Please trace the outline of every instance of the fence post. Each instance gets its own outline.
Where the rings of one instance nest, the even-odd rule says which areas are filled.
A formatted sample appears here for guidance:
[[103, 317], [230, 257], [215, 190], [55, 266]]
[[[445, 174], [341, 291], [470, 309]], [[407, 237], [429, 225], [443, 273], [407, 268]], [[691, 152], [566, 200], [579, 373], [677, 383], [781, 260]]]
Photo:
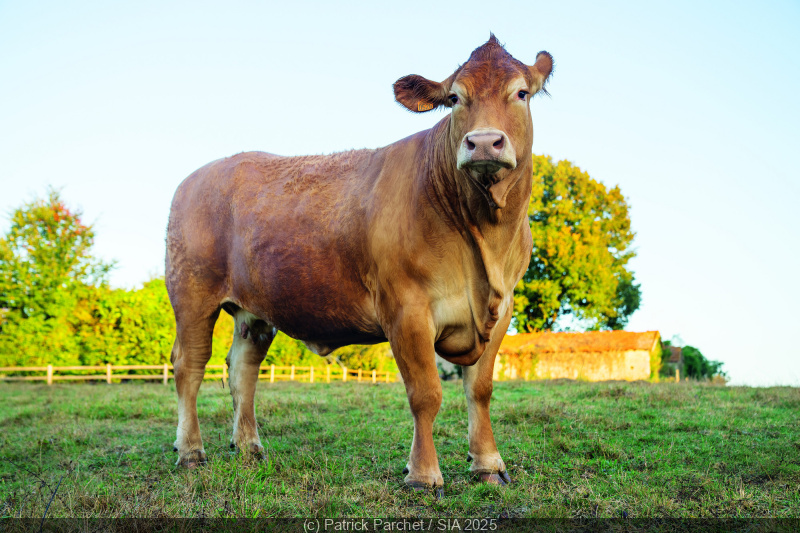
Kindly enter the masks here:
[[360, 382], [362, 381], [362, 369], [359, 369], [358, 372], [358, 378], [357, 376], [358, 382]]
[[377, 374], [375, 369], [373, 369], [372, 372], [372, 382], [373, 384], [376, 383], [377, 379]]
[[168, 385], [168, 364], [164, 362], [163, 369], [163, 385]]
[[314, 381], [314, 368], [312, 365], [310, 368], [310, 382], [313, 383]]
[[343, 367], [343, 382], [346, 382], [347, 378], [347, 368], [345, 367]]
[[390, 374], [387, 370], [386, 373], [385, 379], [386, 383], [389, 383], [389, 376]]
[[291, 365], [290, 378], [290, 380], [294, 380], [295, 376], [295, 365]]
[[270, 383], [274, 383], [275, 377], [275, 366], [276, 365], [272, 364], [270, 370]]
[[112, 377], [111, 379], [112, 374], [111, 369], [111, 364], [107, 364], [106, 367], [106, 380], [108, 384], [111, 384], [112, 382]]
[[330, 383], [331, 379], [331, 374], [330, 365], [327, 365], [327, 383]]
[[680, 372], [679, 368], [676, 368], [676, 372], [675, 376], [676, 382], [680, 382]]
[[47, 366], [47, 383], [48, 385], [52, 385], [53, 381], [53, 367], [50, 363]]

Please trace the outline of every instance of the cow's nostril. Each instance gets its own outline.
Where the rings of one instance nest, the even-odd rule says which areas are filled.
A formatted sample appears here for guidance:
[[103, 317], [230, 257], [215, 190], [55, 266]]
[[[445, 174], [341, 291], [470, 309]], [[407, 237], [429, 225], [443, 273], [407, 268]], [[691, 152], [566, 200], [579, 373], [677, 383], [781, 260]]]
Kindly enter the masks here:
[[504, 142], [504, 138], [502, 137], [501, 137], [493, 143], [493, 147], [500, 149], [503, 147]]
[[468, 139], [466, 141], [467, 146], [470, 151], [475, 150], [476, 146], [475, 144]]

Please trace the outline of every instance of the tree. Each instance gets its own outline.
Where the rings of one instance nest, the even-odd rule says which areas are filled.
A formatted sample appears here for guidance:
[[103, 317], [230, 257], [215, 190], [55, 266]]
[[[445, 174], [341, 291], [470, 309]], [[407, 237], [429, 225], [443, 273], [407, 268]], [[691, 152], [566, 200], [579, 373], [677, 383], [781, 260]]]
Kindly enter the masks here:
[[626, 265], [634, 255], [631, 244], [635, 234], [631, 231], [627, 202], [617, 186], [609, 189], [567, 161], [555, 163], [548, 157], [533, 155], [533, 187], [528, 213], [533, 241], [531, 264], [515, 290], [513, 326], [520, 331], [552, 330], [557, 327], [559, 318], [570, 315], [588, 329], [623, 329], [630, 315], [639, 308], [641, 294], [640, 287]]
[[684, 364], [684, 370], [687, 377], [699, 380], [710, 379], [717, 375], [726, 376], [726, 373], [721, 370], [723, 363], [718, 361], [711, 361], [705, 358], [698, 348], [691, 346], [684, 346], [682, 349]]
[[56, 190], [50, 189], [45, 198], [36, 199], [15, 210], [11, 217], [11, 227], [0, 243], [0, 353], [5, 364], [39, 364], [71, 361], [70, 354], [74, 354], [73, 312], [79, 300], [86, 297], [93, 288], [107, 285], [107, 274], [113, 265], [93, 258], [90, 253], [94, 242], [94, 233], [91, 226], [82, 223], [80, 211], [67, 208]]
[[641, 294], [640, 285], [635, 283], [634, 274], [624, 269], [619, 273], [618, 284], [613, 304], [615, 312], [611, 315], [606, 317], [606, 321], [605, 326], [613, 330], [622, 330], [626, 326], [631, 315], [639, 308], [641, 301]]
[[82, 365], [119, 364], [161, 364], [168, 362], [175, 336], [175, 323], [163, 278], [154, 278], [144, 283], [139, 290], [112, 289], [106, 286], [96, 287], [86, 297], [78, 301], [74, 311], [73, 334], [77, 358]]
[[[698, 380], [707, 380], [717, 378], [721, 378], [722, 382], [727, 382], [727, 373], [721, 369], [725, 363], [718, 361], [710, 361], [695, 347], [687, 345], [681, 346], [683, 342], [677, 334], [672, 340], [666, 340], [661, 343], [662, 350], [664, 354], [669, 354], [671, 349], [675, 347], [680, 348], [682, 356], [682, 367], [681, 374], [683, 377]], [[668, 363], [669, 355], [665, 355], [660, 374], [665, 377], [675, 375], [676, 368], [681, 369], [677, 363]]]

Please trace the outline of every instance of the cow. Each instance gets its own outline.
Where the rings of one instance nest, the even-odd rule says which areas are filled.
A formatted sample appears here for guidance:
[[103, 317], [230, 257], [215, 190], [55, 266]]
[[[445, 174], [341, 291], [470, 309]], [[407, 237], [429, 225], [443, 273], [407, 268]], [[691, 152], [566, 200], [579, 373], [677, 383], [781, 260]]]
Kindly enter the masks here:
[[550, 54], [542, 50], [531, 67], [515, 60], [493, 35], [442, 83], [416, 75], [403, 76], [393, 84], [395, 100], [415, 114], [448, 107], [450, 112], [433, 127], [384, 147], [313, 156], [287, 157], [252, 151], [211, 162], [184, 179], [173, 197], [167, 233], [166, 282], [177, 325], [172, 355], [178, 400], [177, 464], [192, 468], [206, 461], [196, 407], [197, 396], [211, 352], [212, 331], [221, 309], [232, 315], [236, 326], [227, 359], [234, 414], [231, 446], [245, 453], [263, 455], [255, 417], [254, 396], [260, 365], [278, 330], [303, 342], [320, 356], [346, 345], [389, 342], [404, 383], [413, 420], [413, 436], [404, 483], [416, 490], [442, 489], [443, 481], [433, 440], [433, 424], [443, 397], [434, 354], [463, 367], [463, 384], [468, 410], [468, 459], [475, 479], [501, 485], [511, 481], [495, 442], [489, 414], [494, 358], [511, 320], [514, 288], [527, 269], [533, 248], [527, 213], [532, 187], [532, 140], [531, 98], [544, 88], [554, 66]]

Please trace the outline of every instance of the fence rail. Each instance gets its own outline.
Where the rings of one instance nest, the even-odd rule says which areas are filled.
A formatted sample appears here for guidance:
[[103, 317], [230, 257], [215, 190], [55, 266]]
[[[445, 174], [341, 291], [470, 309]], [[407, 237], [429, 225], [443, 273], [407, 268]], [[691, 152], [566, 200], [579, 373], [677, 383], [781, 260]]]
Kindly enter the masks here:
[[[110, 384], [120, 380], [160, 380], [166, 386], [170, 379], [174, 379], [173, 366], [166, 363], [162, 365], [120, 365], [90, 366], [55, 366], [51, 365], [34, 367], [0, 367], [0, 381], [45, 381], [50, 386], [55, 381], [69, 381], [92, 380], [105, 381]], [[287, 365], [289, 366], [267, 365], [260, 367], [259, 379], [271, 382], [280, 381], [316, 382], [353, 381], [371, 383], [387, 383], [396, 381], [396, 373], [383, 371], [354, 369], [328, 366], [322, 367]], [[204, 379], [221, 379], [226, 382], [228, 378], [228, 366], [224, 365], [206, 365], [206, 370], [222, 370], [218, 373], [205, 373]], [[159, 373], [131, 374], [131, 370], [159, 370]], [[37, 373], [44, 372], [44, 375], [21, 375], [9, 376], [6, 373]], [[86, 374], [62, 374], [65, 372], [95, 372]], [[115, 371], [128, 371], [128, 373], [115, 373]]]

